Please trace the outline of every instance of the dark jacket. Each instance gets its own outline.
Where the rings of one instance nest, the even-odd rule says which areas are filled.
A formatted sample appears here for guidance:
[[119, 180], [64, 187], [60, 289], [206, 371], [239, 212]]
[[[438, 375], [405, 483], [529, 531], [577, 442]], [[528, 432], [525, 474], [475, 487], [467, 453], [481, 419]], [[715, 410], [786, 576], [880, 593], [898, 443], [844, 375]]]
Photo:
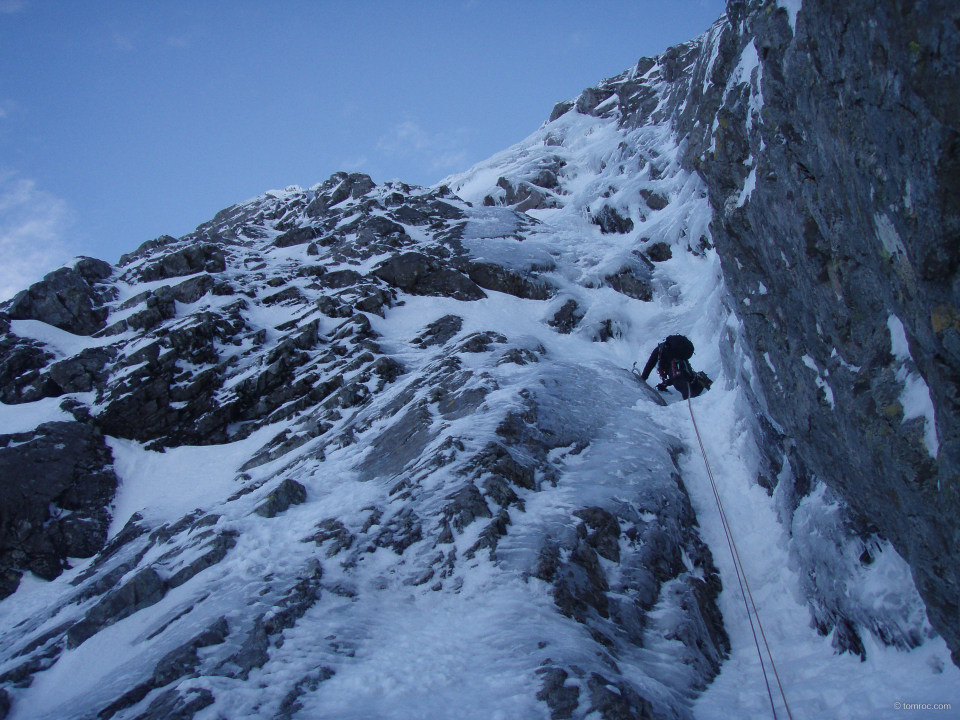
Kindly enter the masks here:
[[687, 337], [680, 335], [673, 335], [668, 337], [654, 349], [649, 358], [641, 375], [645, 382], [656, 365], [662, 381], [657, 387], [661, 390], [665, 390], [672, 385], [679, 391], [684, 399], [697, 396], [705, 389], [698, 381], [698, 377], [689, 364], [689, 360], [694, 351], [694, 346]]

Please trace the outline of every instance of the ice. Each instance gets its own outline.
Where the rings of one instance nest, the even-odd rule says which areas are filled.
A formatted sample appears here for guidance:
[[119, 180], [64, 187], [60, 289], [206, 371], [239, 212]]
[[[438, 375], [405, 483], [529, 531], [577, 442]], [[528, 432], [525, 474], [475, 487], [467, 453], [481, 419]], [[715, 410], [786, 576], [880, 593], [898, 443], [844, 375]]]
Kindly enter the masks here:
[[[869, 548], [874, 561], [867, 568], [858, 559], [864, 543], [845, 536], [837, 501], [819, 485], [785, 521], [783, 489], [770, 496], [757, 480], [762, 454], [755, 416], [764, 403], [722, 275], [719, 257], [709, 244], [712, 212], [702, 179], [678, 166], [680, 150], [667, 125], [622, 126], [611, 101], [607, 119], [569, 112], [493, 158], [441, 182], [472, 203], [461, 240], [472, 259], [548, 275], [558, 294], [546, 303], [490, 291], [478, 302], [406, 295], [382, 317], [369, 315], [379, 346], [406, 370], [370, 407], [343, 410], [343, 426], [353, 422], [350, 440], [318, 439], [240, 474], [240, 467], [294, 420], [275, 423], [236, 443], [151, 451], [135, 441], [108, 438], [120, 484], [113, 509], [111, 538], [139, 511], [150, 528], [174, 522], [197, 507], [220, 515], [215, 528], [237, 532], [237, 544], [224, 559], [152, 605], [100, 632], [17, 692], [10, 719], [76, 717], [73, 708], [95, 709], [148, 675], [159, 658], [222, 615], [232, 630], [225, 647], [203, 648], [204, 659], [234, 650], [259, 614], [268, 612], [293, 582], [319, 561], [323, 573], [321, 599], [269, 646], [268, 659], [245, 680], [207, 671], [179, 687], [207, 687], [218, 700], [197, 718], [276, 718], [289, 692], [303, 682], [299, 717], [382, 718], [547, 718], [536, 668], [547, 661], [598, 668], [594, 641], [585, 626], [558, 613], [548, 585], [530, 575], [545, 537], [576, 533], [570, 512], [589, 505], [630, 504], [672, 483], [677, 468], [724, 584], [719, 603], [733, 648], [719, 675], [699, 697], [667, 631], [681, 620], [667, 582], [642, 644], [617, 657], [618, 671], [651, 697], [671, 702], [679, 718], [766, 717], [769, 704], [740, 589], [700, 445], [701, 439], [794, 719], [917, 717], [894, 702], [946, 702], [960, 708], [960, 673], [941, 638], [931, 637], [908, 566], [889, 544], [878, 540]], [[413, 582], [437, 553], [437, 516], [450, 493], [467, 481], [456, 466], [432, 468], [428, 461], [447, 438], [458, 438], [468, 454], [497, 439], [496, 428], [508, 413], [523, 410], [519, 389], [537, 400], [543, 430], [557, 440], [547, 459], [558, 472], [557, 487], [517, 488], [526, 510], [510, 510], [510, 525], [492, 561], [485, 552], [464, 558], [484, 526], [476, 521], [451, 543], [458, 563], [439, 591]], [[386, 408], [393, 402], [428, 403], [430, 375], [450, 349], [414, 347], [410, 342], [427, 324], [449, 313], [463, 319], [460, 335], [493, 330], [537, 354], [538, 363], [498, 365], [500, 346], [459, 356], [468, 390], [486, 382], [483, 403], [464, 416], [445, 418], [430, 408], [414, 451], [362, 473], [379, 437], [405, 417]], [[419, 495], [408, 500], [423, 522], [423, 539], [402, 554], [371, 546], [333, 557], [308, 539], [323, 519], [336, 518], [351, 528], [388, 523], [400, 503], [391, 489], [416, 475]], [[667, 335], [688, 335], [697, 349], [692, 364], [716, 380], [711, 390], [688, 404], [671, 391], [665, 407], [651, 403], [628, 370]], [[30, 577], [0, 608], [5, 626], [34, 622], [35, 634], [78, 617], [85, 607], [69, 601], [79, 564], [51, 584]], [[936, 432], [930, 393], [911, 358], [904, 326], [892, 314], [888, 322], [906, 420], [924, 418], [926, 447], [936, 456]], [[860, 623], [867, 661], [836, 651], [811, 623], [810, 591], [842, 598], [845, 615]], [[483, 205], [485, 196], [501, 197], [497, 180], [528, 181], [557, 160], [563, 163], [555, 206], [523, 213]], [[606, 276], [641, 264], [637, 256], [655, 242], [668, 243], [673, 257], [645, 270], [656, 297], [644, 303], [607, 287]], [[10, 434], [68, 416], [53, 398], [18, 406], [0, 405], [0, 431]], [[38, 340], [63, 357], [112, 341], [73, 336], [34, 321], [14, 321], [14, 333]], [[279, 341], [277, 326], [305, 316], [305, 307], [250, 305], [243, 313], [249, 324], [266, 330], [266, 350]], [[269, 520], [252, 512], [283, 477], [303, 483], [308, 500]], [[755, 44], [747, 45], [732, 80], [750, 84], [749, 125], [762, 108], [762, 68]], [[576, 299], [585, 316], [575, 332], [562, 336], [545, 323], [568, 299]], [[631, 232], [605, 234], [590, 220], [606, 204], [634, 220]], [[299, 259], [300, 248], [263, 248], [254, 260], [269, 272]], [[878, 238], [892, 256], [903, 251], [895, 229], [882, 217], [876, 219]], [[226, 391], [258, 371], [239, 347]], [[814, 357], [801, 358], [831, 407], [835, 396]], [[170, 572], [197, 559], [204, 548], [196, 544], [168, 562]], [[180, 320], [201, 308], [232, 301], [207, 297], [193, 307], [178, 306]], [[119, 302], [172, 281], [123, 287]], [[647, 207], [640, 190], [658, 193], [670, 202], [658, 211]], [[304, 191], [293, 186], [248, 201], [282, 200]], [[748, 203], [757, 180], [754, 163], [738, 199]], [[143, 561], [160, 562], [171, 545], [153, 546]], [[781, 2], [795, 30], [800, 1]], [[609, 320], [614, 336], [596, 343], [596, 329]], [[882, 645], [871, 631], [883, 628], [898, 647]], [[423, 228], [406, 228], [415, 243], [431, 240]], [[310, 301], [316, 292], [304, 278], [293, 281]], [[380, 260], [375, 257], [350, 267], [366, 273]], [[719, 31], [701, 51], [715, 58]], [[322, 333], [340, 321], [319, 315]], [[132, 547], [112, 561], [119, 565], [136, 555]], [[638, 518], [651, 523], [658, 515], [639, 508]], [[588, 708], [586, 684], [581, 682], [581, 710]], [[818, 568], [815, 579], [803, 575], [801, 566]], [[250, 493], [226, 502], [241, 487]], [[127, 713], [144, 712], [148, 699]], [[385, 509], [375, 523], [371, 508]]]

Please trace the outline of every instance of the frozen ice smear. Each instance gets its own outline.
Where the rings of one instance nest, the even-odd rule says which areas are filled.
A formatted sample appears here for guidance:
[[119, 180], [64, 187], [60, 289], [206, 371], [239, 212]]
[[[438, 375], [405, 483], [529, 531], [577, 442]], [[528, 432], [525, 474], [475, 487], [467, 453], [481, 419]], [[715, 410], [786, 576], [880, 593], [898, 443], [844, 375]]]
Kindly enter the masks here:
[[788, 15], [788, 19], [792, 30], [796, 33], [796, 19], [799, 12], [802, 8], [802, 0], [777, 0], [777, 5], [785, 10]]

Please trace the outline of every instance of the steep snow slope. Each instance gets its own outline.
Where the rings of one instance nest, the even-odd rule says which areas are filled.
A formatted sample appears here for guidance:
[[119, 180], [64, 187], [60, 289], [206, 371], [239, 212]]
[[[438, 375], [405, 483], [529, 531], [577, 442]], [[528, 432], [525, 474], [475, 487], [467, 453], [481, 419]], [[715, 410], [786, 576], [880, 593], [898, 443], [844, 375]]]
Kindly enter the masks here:
[[[0, 538], [7, 598], [0, 602], [0, 681], [11, 718], [587, 718], [751, 718], [769, 713], [763, 679], [686, 402], [644, 387], [629, 371], [667, 334], [684, 332], [698, 347], [693, 363], [717, 382], [692, 404], [794, 718], [910, 717], [893, 703], [960, 703], [960, 673], [929, 624], [906, 565], [889, 544], [854, 523], [845, 503], [794, 465], [788, 441], [771, 421], [711, 237], [712, 209], [704, 180], [684, 167], [673, 123], [697, 89], [717, 82], [738, 92], [758, 80], [755, 72], [712, 78], [724, 24], [711, 32], [560, 104], [549, 122], [524, 142], [429, 190], [342, 173], [306, 191], [292, 186], [227, 209], [186, 237], [152, 240], [113, 267], [87, 258], [53, 274], [4, 307], [0, 462], [12, 472], [68, 454], [56, 487], [24, 486], [30, 504]], [[114, 498], [109, 517], [94, 506], [103, 495]]]

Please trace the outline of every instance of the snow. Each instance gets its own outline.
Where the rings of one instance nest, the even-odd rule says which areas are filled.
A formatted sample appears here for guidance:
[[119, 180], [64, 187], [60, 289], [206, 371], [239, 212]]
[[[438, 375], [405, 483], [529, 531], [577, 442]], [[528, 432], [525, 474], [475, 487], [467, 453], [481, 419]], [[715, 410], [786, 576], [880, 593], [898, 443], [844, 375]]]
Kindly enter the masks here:
[[744, 182], [744, 185], [738, 198], [736, 205], [737, 208], [741, 207], [749, 200], [756, 185], [756, 176], [757, 168], [753, 167]]
[[[536, 668], [549, 660], [591, 668], [598, 662], [586, 627], [558, 613], [548, 586], [530, 575], [543, 538], [575, 532], [569, 513], [587, 505], [627, 501], [641, 486], [675, 472], [670, 452], [676, 446], [684, 485], [723, 581], [719, 604], [733, 647], [716, 680], [698, 697], [670, 695], [692, 672], [671, 656], [673, 640], [656, 633], [659, 606], [643, 644], [616, 659], [621, 672], [648, 692], [677, 702], [683, 720], [768, 717], [769, 704], [744, 605], [700, 446], [702, 439], [794, 720], [920, 717], [920, 711], [895, 709], [894, 703], [960, 703], [960, 673], [941, 638], [932, 636], [910, 651], [885, 646], [864, 630], [867, 659], [841, 654], [814, 628], [797, 557], [813, 558], [829, 569], [837, 542], [827, 532], [836, 507], [821, 487], [802, 500], [789, 528], [780, 521], [787, 470], [772, 498], [757, 481], [760, 456], [751, 395], [755, 371], [740, 349], [741, 322], [729, 307], [718, 255], [695, 244], [708, 234], [712, 213], [701, 178], [678, 167], [678, 148], [667, 127], [621, 128], [616, 117], [598, 118], [570, 112], [477, 167], [442, 181], [474, 205], [461, 242], [475, 258], [549, 274], [559, 293], [548, 303], [491, 292], [477, 302], [416, 296], [370, 320], [383, 350], [404, 365], [407, 372], [370, 407], [357, 409], [356, 441], [319, 447], [319, 441], [239, 475], [239, 468], [293, 421], [273, 424], [234, 444], [153, 451], [134, 441], [108, 437], [120, 483], [113, 510], [111, 538], [139, 511], [150, 527], [171, 523], [197, 507], [222, 514], [217, 526], [237, 531], [237, 545], [223, 561], [148, 607], [64, 653], [56, 665], [17, 693], [10, 720], [68, 717], [74, 707], [101, 707], [114, 690], [140, 682], [165, 654], [222, 614], [231, 623], [231, 641], [277, 598], [277, 579], [298, 577], [312, 561], [323, 565], [323, 598], [269, 650], [269, 659], [245, 681], [212, 674], [186, 682], [215, 691], [218, 702], [196, 717], [274, 718], [291, 687], [317, 668], [330, 667], [337, 673], [302, 695], [300, 717], [377, 718], [546, 718]], [[437, 549], [431, 522], [451, 488], [463, 480], [453, 469], [414, 467], [430, 453], [395, 459], [396, 470], [361, 480], [374, 438], [400, 420], [383, 408], [405, 392], [425, 401], [431, 385], [406, 383], [427, 373], [449, 350], [413, 347], [409, 341], [428, 323], [449, 313], [463, 318], [460, 336], [493, 329], [543, 356], [539, 363], [496, 365], [502, 346], [459, 356], [473, 383], [490, 382], [482, 404], [465, 417], [443, 419], [432, 409], [418, 431], [428, 451], [448, 436], [460, 437], [469, 452], [484, 446], [508, 410], [518, 409], [517, 388], [533, 388], [553, 433], [571, 442], [549, 453], [560, 474], [557, 486], [537, 492], [518, 488], [527, 510], [514, 511], [493, 563], [484, 553], [464, 559], [483, 526], [475, 522], [455, 539], [457, 567], [438, 592], [411, 583]], [[418, 475], [424, 540], [399, 556], [384, 547], [331, 559], [308, 538], [324, 518], [338, 518], [352, 528], [371, 518], [371, 507], [389, 508], [398, 477]], [[903, 623], [903, 634], [927, 630], [907, 564], [886, 544], [870, 567], [844, 576], [849, 604]], [[692, 364], [715, 379], [713, 388], [687, 405], [670, 392], [666, 408], [645, 401], [627, 368], [647, 355], [664, 336], [686, 334], [697, 348]], [[556, 158], [565, 161], [556, 207], [523, 213], [481, 205], [500, 177], [526, 179]], [[913, 364], [903, 324], [892, 314], [888, 322], [905, 420], [924, 418], [926, 444], [935, 458], [937, 439], [929, 390]], [[29, 579], [0, 607], [0, 622], [11, 628], [67, 597], [79, 565], [52, 584]], [[636, 254], [650, 242], [667, 242], [674, 255], [648, 272], [654, 301], [636, 301], [602, 285], [607, 275], [638, 264]], [[0, 405], [0, 432], [20, 432], [52, 419], [69, 419], [55, 398], [17, 406]], [[281, 476], [304, 484], [308, 499], [276, 520], [251, 513]], [[34, 321], [15, 321], [14, 330], [67, 356], [108, 341], [72, 336]], [[267, 332], [266, 349], [279, 341], [278, 326], [298, 316], [304, 308], [251, 304], [243, 316]], [[749, 123], [762, 106], [760, 59], [752, 43], [745, 48], [733, 77], [751, 84]], [[603, 204], [616, 205], [635, 221], [631, 233], [604, 235], [588, 218]], [[561, 336], [545, 323], [567, 299], [576, 299], [585, 315], [575, 332]], [[835, 395], [810, 354], [801, 357], [831, 408]], [[643, 207], [639, 190], [651, 190], [671, 199], [659, 212]], [[266, 251], [265, 266], [297, 260], [299, 249]], [[899, 253], [893, 225], [879, 218], [878, 238]], [[617, 332], [606, 342], [594, 342], [597, 325], [608, 319]], [[747, 203], [757, 180], [754, 162], [737, 204]], [[226, 389], [257, 371], [239, 361]], [[794, 28], [800, 1], [781, 2]], [[265, 485], [231, 503], [226, 498], [261, 481]], [[302, 190], [293, 186], [260, 197], [281, 199]], [[70, 604], [56, 622], [79, 616], [81, 608]], [[590, 436], [590, 446], [572, 452], [580, 436]], [[187, 608], [186, 620], [158, 633]], [[427, 239], [420, 229], [407, 228], [416, 241]], [[322, 317], [321, 333], [339, 321]], [[139, 286], [124, 289], [125, 299], [143, 290]], [[662, 172], [652, 181], [648, 164]]]
[[777, 0], [777, 5], [785, 10], [786, 10], [791, 28], [794, 34], [796, 34], [796, 19], [799, 12], [802, 8], [802, 0]]
[[935, 459], [940, 451], [936, 427], [935, 410], [928, 386], [919, 372], [915, 369], [904, 326], [896, 315], [890, 314], [887, 323], [891, 339], [891, 352], [900, 364], [896, 377], [904, 385], [899, 400], [903, 410], [903, 422], [918, 418], [924, 418], [924, 443], [931, 457]]
[[115, 498], [109, 537], [116, 535], [134, 513], [139, 512], [151, 523], [173, 522], [196, 508], [207, 509], [222, 501], [241, 487], [235, 480], [240, 466], [267, 440], [278, 432], [278, 427], [262, 428], [243, 441], [215, 446], [184, 446], [166, 449], [160, 452], [145, 449], [139, 442], [117, 438], [107, 438], [107, 442], [113, 453], [115, 470], [120, 482]]
[[46, 398], [35, 402], [10, 405], [0, 402], [0, 434], [7, 434], [24, 433], [34, 429], [43, 423], [73, 421], [74, 417], [59, 407], [64, 398]]
[[[836, 655], [829, 637], [822, 637], [811, 627], [810, 613], [798, 591], [799, 581], [788, 552], [790, 538], [777, 518], [774, 499], [749, 478], [755, 477], [756, 450], [737, 415], [737, 390], [718, 390], [719, 382], [714, 389], [693, 401], [694, 411], [719, 490], [788, 702], [795, 720], [829, 717], [841, 720], [912, 717], [908, 712], [894, 710], [894, 702], [938, 702], [960, 707], [960, 670], [952, 664], [944, 641], [936, 637], [910, 653], [881, 645], [868, 633], [864, 638], [867, 654], [866, 663], [854, 655]], [[731, 717], [770, 717], [769, 701], [743, 603], [721, 527], [719, 515], [685, 404], [668, 406], [662, 419], [665, 426], [683, 428], [688, 449], [681, 466], [705, 537], [724, 578], [721, 607], [733, 646], [730, 659], [725, 662], [720, 674], [694, 705], [697, 720], [725, 720]], [[862, 602], [890, 602], [898, 588], [913, 586], [903, 560], [891, 553], [887, 564], [878, 568], [863, 586]], [[776, 684], [772, 685], [778, 713], [784, 714]]]
[[34, 340], [44, 344], [59, 357], [68, 357], [76, 354], [85, 349], [104, 346], [116, 342], [117, 337], [105, 338], [98, 338], [77, 335], [36, 320], [11, 320], [11, 333], [20, 337]]

